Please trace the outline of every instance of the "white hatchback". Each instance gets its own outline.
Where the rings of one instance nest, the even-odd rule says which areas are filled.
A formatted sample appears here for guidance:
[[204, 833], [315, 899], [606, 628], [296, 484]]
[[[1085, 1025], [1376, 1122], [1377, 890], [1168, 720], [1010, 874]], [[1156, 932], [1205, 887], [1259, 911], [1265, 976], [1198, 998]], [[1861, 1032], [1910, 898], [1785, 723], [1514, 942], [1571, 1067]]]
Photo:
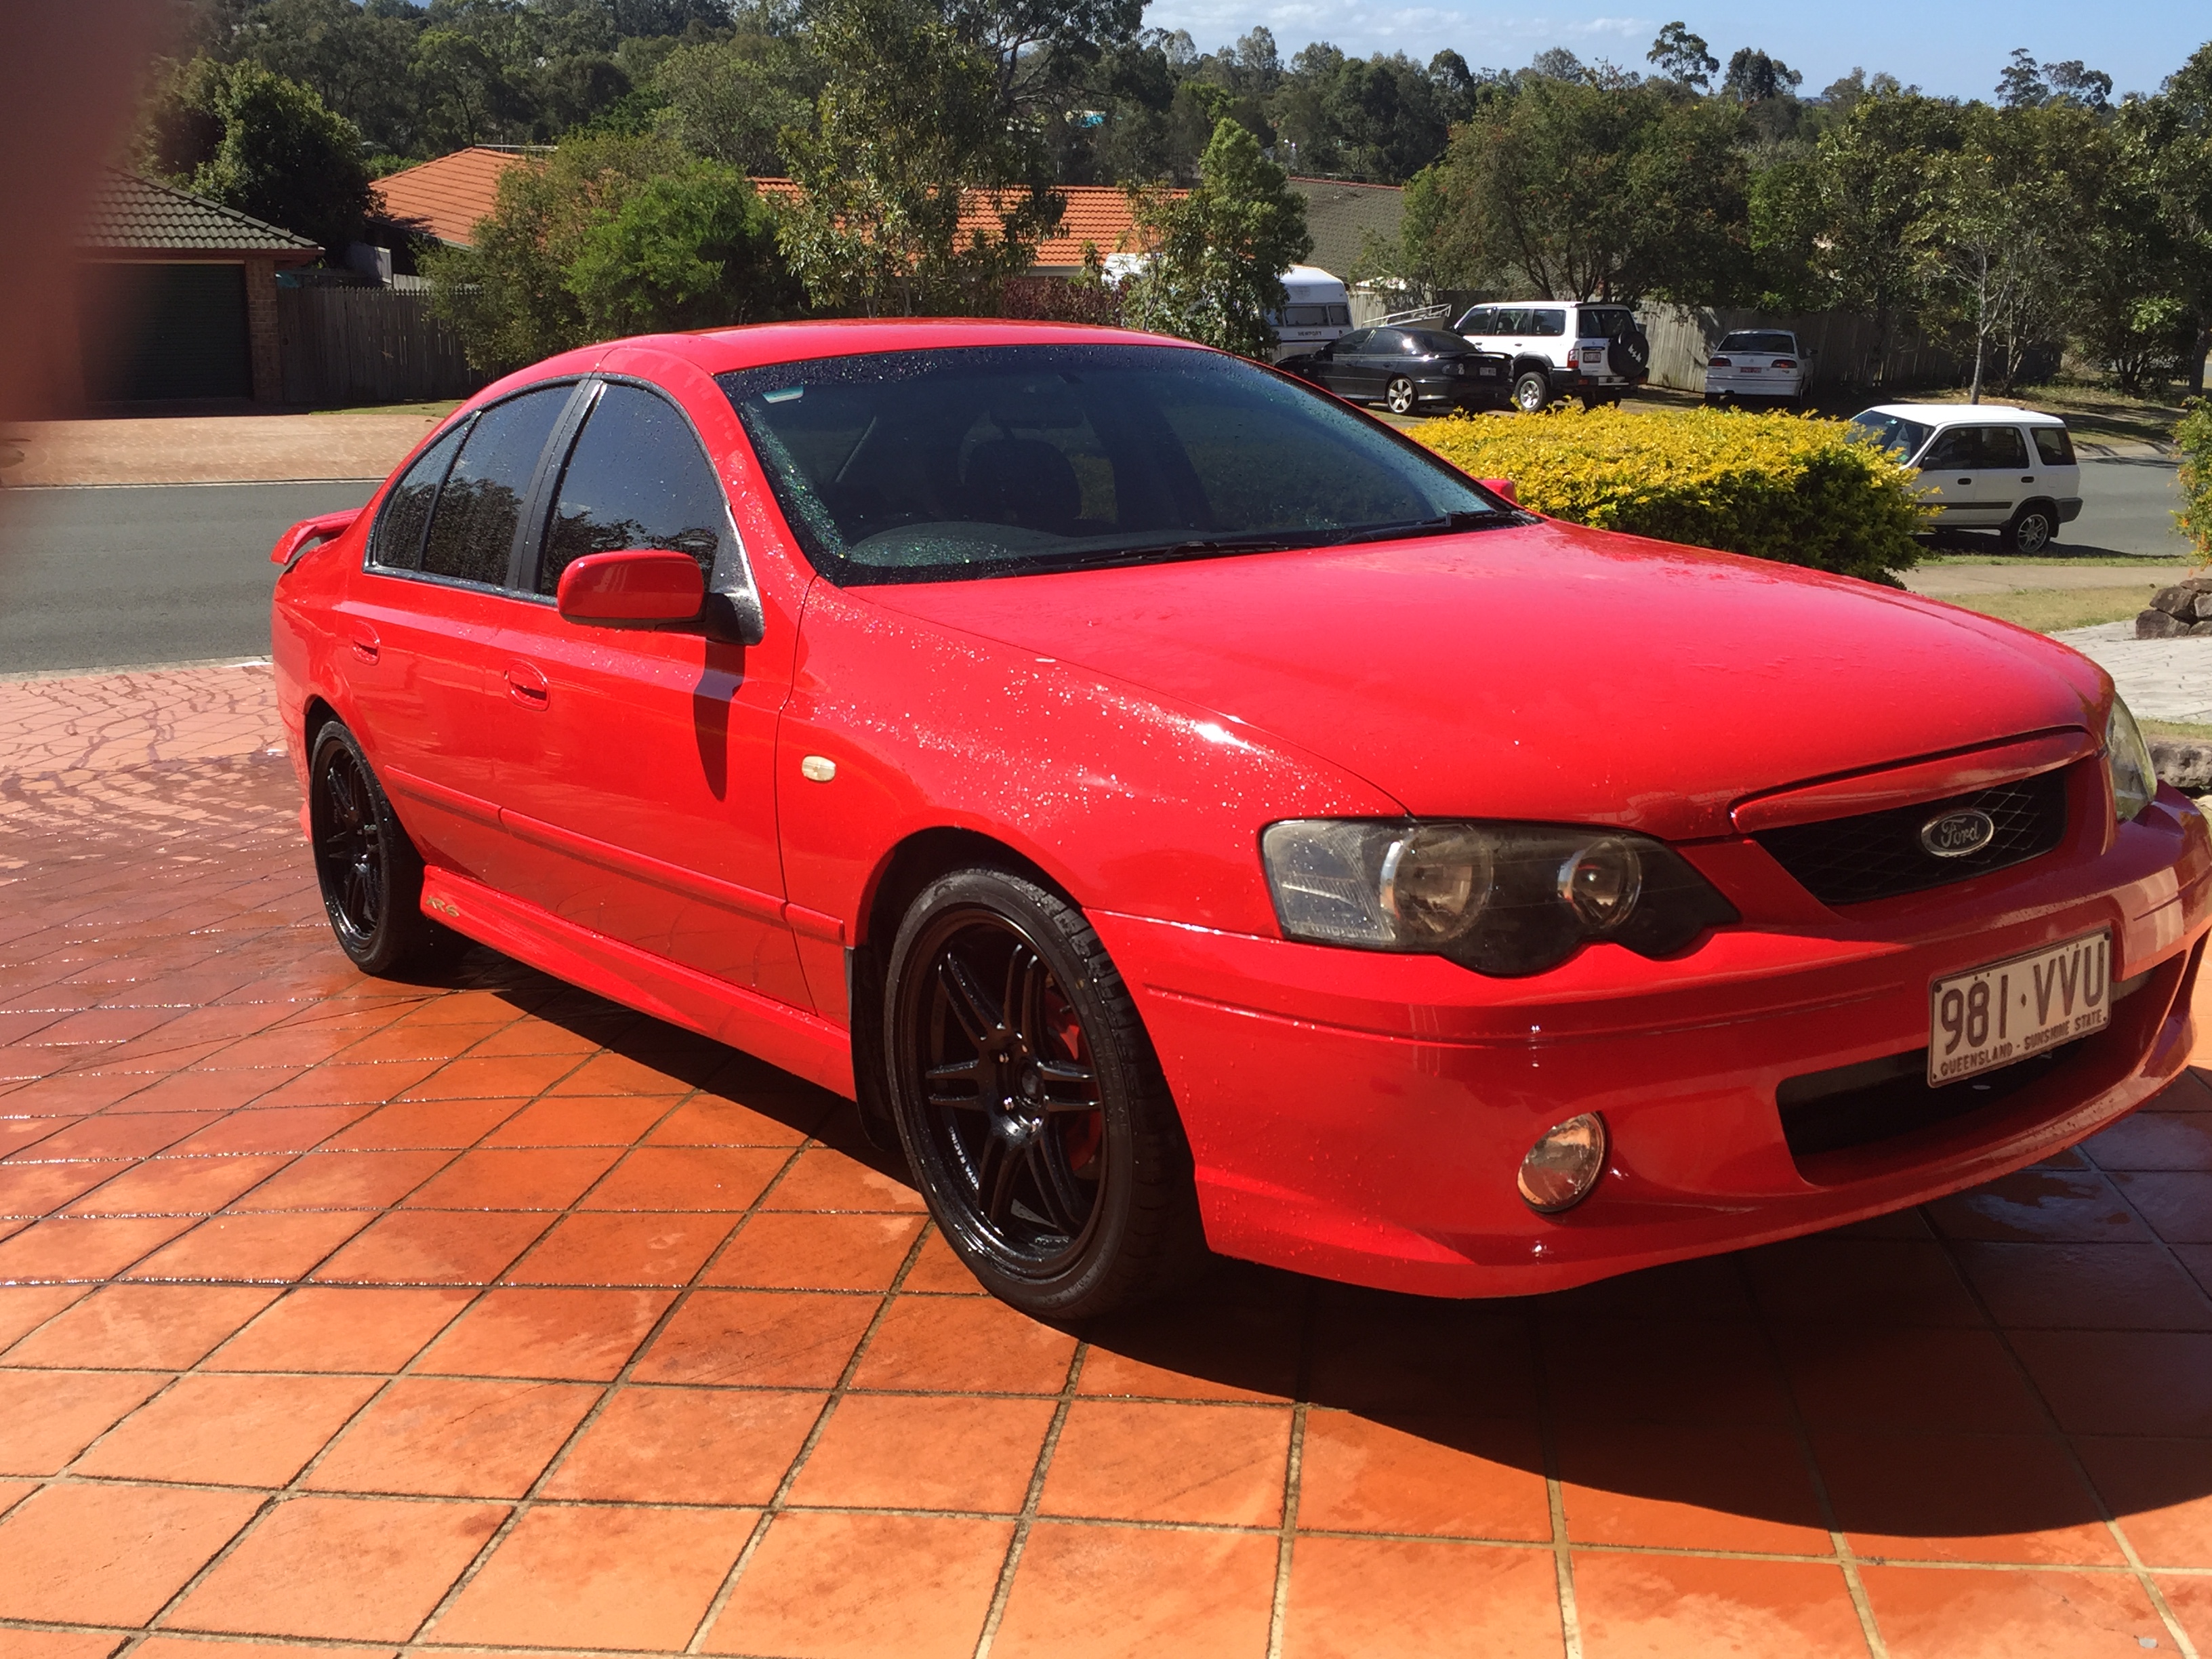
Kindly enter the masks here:
[[1904, 403], [1876, 406], [1855, 416], [1849, 424], [1920, 471], [1920, 493], [1933, 529], [1996, 529], [2009, 550], [2027, 555], [2040, 551], [2055, 537], [2058, 526], [2078, 518], [2082, 507], [2079, 463], [2063, 420], [2048, 414], [2003, 405]]
[[1758, 398], [1796, 403], [1803, 397], [1808, 377], [1808, 359], [1794, 334], [1786, 331], [1752, 330], [1732, 332], [1724, 337], [1709, 360], [1705, 378], [1705, 398], [1709, 404]]

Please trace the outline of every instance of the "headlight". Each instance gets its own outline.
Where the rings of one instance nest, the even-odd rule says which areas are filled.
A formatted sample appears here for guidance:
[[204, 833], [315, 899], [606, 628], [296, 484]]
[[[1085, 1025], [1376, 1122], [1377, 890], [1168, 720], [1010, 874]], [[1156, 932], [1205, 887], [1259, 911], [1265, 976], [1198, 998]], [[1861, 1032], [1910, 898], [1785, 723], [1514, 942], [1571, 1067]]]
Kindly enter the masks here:
[[2113, 796], [2117, 821], [2125, 823], [2138, 817], [2149, 805], [2158, 788], [2154, 763], [2148, 745], [2130, 711], [2116, 692], [2106, 732], [2106, 759]]
[[1681, 951], [1708, 928], [1739, 920], [1735, 909], [1676, 853], [1649, 837], [1583, 828], [1462, 822], [1294, 820], [1270, 825], [1262, 835], [1263, 858], [1283, 932], [1289, 939], [1379, 950], [1439, 954], [1487, 975], [1514, 976], [1539, 973], [1565, 960], [1586, 941], [1610, 940], [1650, 957]]

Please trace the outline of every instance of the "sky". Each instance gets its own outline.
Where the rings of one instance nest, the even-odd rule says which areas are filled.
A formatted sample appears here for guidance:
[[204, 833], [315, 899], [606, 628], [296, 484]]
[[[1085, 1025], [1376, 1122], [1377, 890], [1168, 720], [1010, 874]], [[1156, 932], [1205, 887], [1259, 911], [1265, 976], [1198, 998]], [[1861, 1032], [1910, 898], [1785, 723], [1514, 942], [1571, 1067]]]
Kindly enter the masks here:
[[1990, 98], [2011, 49], [2024, 46], [2042, 62], [2080, 59], [2113, 76], [2116, 96], [2129, 90], [2148, 92], [2212, 35], [2212, 8], [2180, 0], [2126, 0], [2099, 5], [2072, 0], [1919, 0], [1913, 5], [1722, 3], [1672, 0], [1664, 9], [1633, 10], [1615, 0], [1585, 5], [1540, 0], [1532, 9], [1468, 0], [1151, 0], [1145, 18], [1150, 27], [1188, 29], [1200, 51], [1212, 51], [1261, 23], [1272, 29], [1284, 60], [1310, 41], [1325, 40], [1357, 56], [1401, 51], [1422, 61], [1449, 46], [1475, 67], [1516, 68], [1548, 46], [1565, 46], [1587, 62], [1606, 57], [1622, 67], [1646, 70], [1645, 54], [1662, 24], [1680, 17], [1723, 64], [1738, 46], [1756, 46], [1803, 73], [1803, 92], [1814, 94], [1856, 67], [1891, 73], [1932, 94]]

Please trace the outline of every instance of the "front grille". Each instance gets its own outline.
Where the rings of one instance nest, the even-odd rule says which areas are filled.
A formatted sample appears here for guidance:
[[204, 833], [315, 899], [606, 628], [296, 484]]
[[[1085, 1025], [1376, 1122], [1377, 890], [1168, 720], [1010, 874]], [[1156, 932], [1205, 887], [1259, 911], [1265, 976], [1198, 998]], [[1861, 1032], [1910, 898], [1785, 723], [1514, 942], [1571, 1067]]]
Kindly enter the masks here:
[[[1765, 831], [1753, 837], [1796, 880], [1826, 904], [1848, 905], [1893, 896], [1955, 882], [2023, 862], [2057, 848], [2065, 832], [2065, 774], [2063, 769], [1948, 799]], [[1932, 818], [1961, 809], [1978, 810], [1991, 817], [1996, 831], [1987, 846], [1964, 856], [1940, 858], [1924, 849], [1919, 832]]]

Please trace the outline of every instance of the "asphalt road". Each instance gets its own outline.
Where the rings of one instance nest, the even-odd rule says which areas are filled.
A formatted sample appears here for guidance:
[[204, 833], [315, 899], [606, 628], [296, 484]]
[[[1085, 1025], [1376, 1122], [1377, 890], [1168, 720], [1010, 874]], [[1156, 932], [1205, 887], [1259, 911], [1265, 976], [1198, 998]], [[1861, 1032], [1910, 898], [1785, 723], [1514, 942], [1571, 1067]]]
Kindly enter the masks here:
[[269, 648], [268, 604], [276, 570], [267, 556], [279, 534], [301, 519], [364, 503], [374, 485], [366, 482], [0, 489], [0, 674], [130, 666], [266, 654]]
[[[366, 482], [0, 489], [0, 674], [76, 671], [264, 654], [268, 647], [267, 605], [276, 571], [266, 557], [277, 535], [300, 519], [362, 503], [374, 486]], [[2189, 556], [2170, 515], [2179, 504], [2175, 463], [2160, 459], [2083, 460], [2085, 511], [2051, 553]], [[1960, 534], [1946, 538], [1947, 551], [1995, 550], [1994, 537]]]

